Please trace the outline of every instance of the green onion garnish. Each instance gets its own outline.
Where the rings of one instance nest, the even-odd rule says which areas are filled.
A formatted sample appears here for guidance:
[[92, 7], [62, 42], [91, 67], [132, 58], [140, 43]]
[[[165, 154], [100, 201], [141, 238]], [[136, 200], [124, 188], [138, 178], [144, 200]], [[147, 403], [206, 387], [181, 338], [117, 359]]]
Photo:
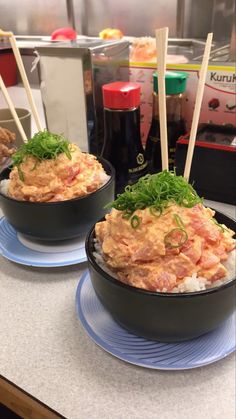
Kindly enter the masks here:
[[173, 229], [165, 235], [164, 240], [166, 247], [171, 249], [174, 248], [178, 248], [184, 245], [188, 238], [187, 232], [183, 229], [181, 228], [175, 228]]
[[22, 182], [24, 181], [24, 175], [19, 165], [18, 167], [18, 171], [19, 177]]
[[184, 229], [184, 224], [182, 220], [178, 214], [174, 214], [173, 216], [175, 221], [179, 228]]
[[[70, 144], [62, 135], [53, 134], [45, 130], [46, 131], [39, 132], [31, 139], [26, 143], [20, 146], [20, 148], [13, 154], [12, 158], [13, 166], [16, 166], [18, 168], [19, 176], [22, 181], [24, 180], [24, 175], [20, 167], [20, 166], [25, 160], [26, 156], [33, 156], [40, 161], [50, 159], [55, 159], [60, 153], [65, 153], [69, 160], [71, 159]], [[34, 170], [37, 164], [36, 162], [32, 170]]]
[[149, 209], [151, 214], [157, 217], [160, 217], [162, 213], [162, 210], [158, 208], [154, 207], [156, 206], [151, 206]]
[[138, 215], [133, 215], [131, 219], [131, 225], [133, 228], [137, 228], [140, 224], [141, 220], [140, 217], [136, 216]]
[[226, 227], [225, 229], [224, 226], [222, 224], [218, 223], [218, 221], [216, 219], [212, 218], [211, 220], [220, 228], [222, 232], [226, 231]]
[[151, 214], [160, 216], [166, 208], [175, 203], [179, 206], [190, 208], [199, 203], [202, 203], [202, 198], [199, 197], [193, 187], [187, 181], [183, 176], [176, 176], [175, 171], [166, 171], [166, 170], [159, 173], [151, 175], [147, 175], [139, 179], [135, 184], [126, 186], [124, 193], [118, 195], [115, 201], [108, 204], [105, 208], [114, 208], [127, 214], [130, 214], [130, 218], [133, 213], [138, 209], [150, 208]]

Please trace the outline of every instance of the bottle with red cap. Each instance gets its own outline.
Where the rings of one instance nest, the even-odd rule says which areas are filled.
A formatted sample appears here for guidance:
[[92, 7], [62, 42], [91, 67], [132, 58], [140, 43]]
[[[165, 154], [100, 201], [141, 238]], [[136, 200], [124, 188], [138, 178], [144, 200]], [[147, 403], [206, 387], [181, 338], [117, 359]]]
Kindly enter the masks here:
[[101, 155], [106, 159], [111, 162], [116, 171], [116, 193], [122, 193], [126, 185], [134, 183], [142, 176], [147, 173], [147, 163], [145, 158], [144, 151], [141, 141], [140, 130], [140, 86], [138, 83], [124, 82], [115, 82], [103, 85], [104, 125], [104, 143]]

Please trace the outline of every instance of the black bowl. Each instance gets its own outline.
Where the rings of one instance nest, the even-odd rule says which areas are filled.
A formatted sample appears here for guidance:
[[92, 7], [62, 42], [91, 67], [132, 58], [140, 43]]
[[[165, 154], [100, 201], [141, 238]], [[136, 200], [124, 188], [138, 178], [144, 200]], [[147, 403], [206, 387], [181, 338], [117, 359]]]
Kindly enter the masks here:
[[[82, 197], [64, 201], [43, 203], [24, 201], [19, 201], [0, 193], [0, 205], [4, 215], [10, 224], [14, 227], [16, 231], [31, 237], [32, 239], [52, 241], [57, 240], [71, 239], [81, 235], [85, 235], [96, 221], [98, 219], [104, 216], [107, 211], [103, 208], [106, 204], [114, 199], [115, 171], [109, 162], [102, 158], [98, 158], [104, 169], [110, 177], [109, 181], [103, 186], [96, 191]], [[0, 180], [8, 179], [10, 170], [6, 169], [0, 175]]]
[[[87, 236], [86, 241], [86, 250], [91, 280], [96, 294], [101, 302], [119, 324], [133, 333], [139, 336], [154, 340], [166, 342], [171, 342], [182, 341], [197, 337], [214, 329], [226, 320], [233, 313], [235, 306], [236, 279], [215, 288], [197, 292], [179, 293], [164, 293], [147, 291], [142, 289], [133, 287], [122, 283], [104, 271], [97, 263], [94, 256], [94, 243], [95, 231], [93, 227]], [[216, 212], [216, 217], [219, 223], [223, 223], [235, 231], [236, 227], [236, 222], [232, 219], [223, 214]]]

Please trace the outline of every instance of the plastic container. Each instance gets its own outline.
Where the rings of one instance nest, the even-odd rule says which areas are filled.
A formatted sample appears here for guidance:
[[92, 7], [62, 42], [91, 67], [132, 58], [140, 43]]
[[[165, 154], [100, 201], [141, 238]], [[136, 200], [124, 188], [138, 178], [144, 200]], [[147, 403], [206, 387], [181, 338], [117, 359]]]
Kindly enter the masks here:
[[[182, 72], [176, 72], [172, 71], [166, 73], [165, 77], [166, 95], [167, 122], [168, 142], [169, 164], [169, 170], [173, 169], [174, 165], [176, 145], [178, 138], [186, 133], [185, 123], [182, 114], [183, 103], [186, 99], [185, 91], [186, 89], [187, 74]], [[148, 163], [148, 171], [151, 173], [155, 173], [162, 170], [161, 158], [160, 135], [159, 113], [158, 92], [158, 76], [156, 72], [153, 75], [153, 108], [151, 125], [146, 144], [146, 156]]]
[[15, 58], [12, 52], [10, 52], [0, 51], [0, 74], [3, 80], [6, 87], [13, 86], [17, 84], [17, 68]]

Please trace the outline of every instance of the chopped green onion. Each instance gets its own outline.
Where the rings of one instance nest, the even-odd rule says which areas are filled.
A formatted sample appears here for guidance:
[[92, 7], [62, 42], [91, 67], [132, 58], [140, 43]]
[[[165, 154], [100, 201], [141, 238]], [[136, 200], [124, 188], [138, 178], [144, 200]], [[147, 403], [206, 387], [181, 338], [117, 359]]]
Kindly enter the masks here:
[[175, 220], [175, 221], [179, 228], [184, 229], [184, 227], [185, 227], [183, 222], [179, 215], [178, 214], [174, 214], [173, 216]]
[[22, 182], [24, 181], [24, 175], [19, 165], [17, 169], [18, 169], [18, 171], [19, 177]]
[[226, 230], [223, 226], [222, 224], [218, 223], [218, 221], [216, 219], [212, 218], [211, 220], [220, 228], [222, 232], [226, 231]]
[[125, 219], [130, 219], [132, 215], [133, 214], [127, 213], [129, 212], [125, 212], [122, 214], [122, 218]]
[[188, 239], [188, 237], [187, 232], [183, 229], [179, 228], [175, 228], [173, 229], [165, 235], [164, 240], [166, 247], [171, 249], [173, 248], [177, 248], [181, 247], [185, 244]]
[[165, 170], [159, 173], [142, 177], [135, 184], [126, 186], [125, 191], [117, 196], [116, 200], [106, 205], [106, 208], [114, 208], [125, 213], [133, 214], [137, 209], [154, 208], [149, 210], [153, 214], [158, 213], [154, 215], [162, 214], [166, 208], [173, 204], [176, 204], [183, 207], [190, 208], [199, 203], [202, 203], [202, 198], [199, 197], [193, 188], [184, 177], [176, 175], [174, 171], [169, 171]]
[[[65, 153], [69, 160], [70, 158], [71, 160], [70, 143], [61, 135], [53, 134], [45, 130], [46, 131], [39, 132], [31, 139], [26, 143], [20, 146], [18, 150], [12, 156], [13, 167], [15, 165], [18, 169], [19, 177], [23, 182], [24, 178], [24, 175], [20, 167], [20, 166], [25, 160], [27, 156], [33, 156], [39, 161], [50, 159], [55, 159], [60, 153]], [[37, 161], [32, 169], [32, 170], [36, 169]]]
[[131, 219], [131, 224], [132, 228], [137, 228], [140, 224], [140, 217], [136, 216], [138, 215], [133, 215]]
[[144, 202], [137, 202], [135, 205], [135, 209], [137, 210], [138, 209], [145, 209], [146, 206]]
[[151, 214], [157, 217], [160, 217], [162, 213], [162, 209], [158, 208], [153, 205], [152, 207], [151, 205], [149, 209]]

